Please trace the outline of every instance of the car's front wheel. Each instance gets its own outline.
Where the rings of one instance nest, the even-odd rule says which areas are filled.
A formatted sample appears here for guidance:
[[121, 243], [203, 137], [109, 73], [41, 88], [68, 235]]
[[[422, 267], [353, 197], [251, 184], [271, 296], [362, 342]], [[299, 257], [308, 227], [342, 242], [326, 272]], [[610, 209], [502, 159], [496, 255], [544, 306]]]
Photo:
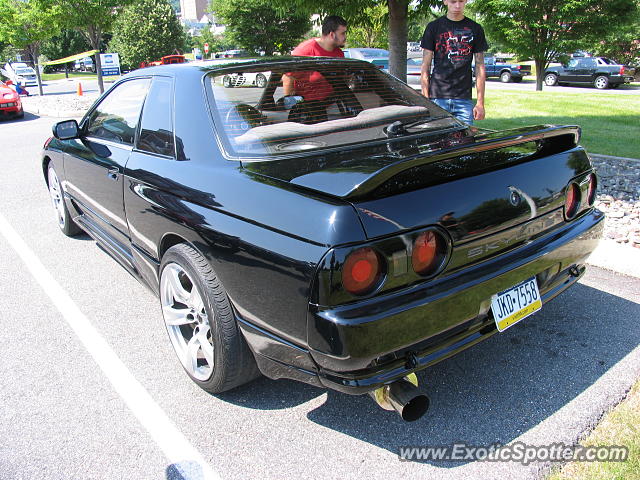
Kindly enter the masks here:
[[233, 87], [233, 85], [231, 81], [231, 77], [229, 75], [225, 75], [223, 78], [223, 85], [225, 88], [229, 88]]
[[608, 77], [604, 75], [600, 75], [595, 78], [594, 82], [594, 86], [598, 89], [605, 89], [609, 87], [609, 81]]
[[509, 83], [511, 80], [512, 75], [510, 74], [512, 73], [504, 71], [506, 72], [502, 72], [500, 76], [500, 81], [503, 83]]
[[81, 230], [71, 217], [70, 213], [65, 203], [62, 187], [58, 177], [52, 164], [50, 163], [48, 167], [47, 175], [49, 192], [56, 220], [61, 231], [68, 236], [74, 236], [81, 232]]
[[544, 83], [548, 86], [555, 86], [558, 82], [558, 77], [556, 74], [552, 73], [548, 73], [545, 77], [544, 79]]
[[195, 249], [185, 244], [180, 244], [170, 248], [163, 257], [161, 265], [160, 282], [160, 298], [163, 316], [168, 334], [173, 347], [183, 367], [192, 380], [203, 389], [211, 393], [218, 393], [229, 390], [253, 379], [259, 375], [255, 361], [237, 324], [226, 292], [206, 259]]
[[256, 76], [256, 86], [260, 88], [265, 88], [267, 84], [267, 80], [265, 76], [261, 73], [258, 73]]

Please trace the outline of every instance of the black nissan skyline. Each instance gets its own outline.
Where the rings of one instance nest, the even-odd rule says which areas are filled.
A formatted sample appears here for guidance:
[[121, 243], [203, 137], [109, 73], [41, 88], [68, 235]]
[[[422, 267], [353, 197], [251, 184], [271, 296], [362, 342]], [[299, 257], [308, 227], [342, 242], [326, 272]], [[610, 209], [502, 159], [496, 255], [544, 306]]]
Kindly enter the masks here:
[[[428, 409], [429, 399], [417, 389], [416, 373], [520, 322], [536, 322], [535, 312], [582, 277], [586, 260], [602, 235], [603, 215], [593, 207], [598, 181], [577, 126], [540, 125], [496, 132], [464, 124], [403, 83], [367, 62], [351, 59], [278, 57], [269, 59], [204, 62], [143, 68], [125, 75], [97, 100], [81, 120], [57, 122], [42, 152], [42, 169], [61, 231], [70, 237], [84, 231], [124, 268], [157, 295], [170, 341], [188, 376], [206, 391], [220, 394], [264, 374], [271, 379], [287, 378], [351, 394], [371, 394], [383, 408], [397, 410], [407, 421], [419, 418]], [[224, 78], [265, 78], [230, 89]], [[284, 95], [283, 77], [293, 78], [295, 94]]]

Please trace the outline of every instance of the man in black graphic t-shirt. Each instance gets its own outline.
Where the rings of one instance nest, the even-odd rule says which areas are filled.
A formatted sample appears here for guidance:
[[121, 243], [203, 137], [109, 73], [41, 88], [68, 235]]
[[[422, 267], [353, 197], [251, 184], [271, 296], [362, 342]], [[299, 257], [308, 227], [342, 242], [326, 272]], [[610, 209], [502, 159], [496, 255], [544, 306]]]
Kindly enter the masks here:
[[[480, 25], [464, 16], [464, 10], [467, 0], [444, 0], [447, 10], [447, 15], [429, 23], [426, 28], [421, 41], [423, 52], [423, 59], [421, 75], [422, 94], [464, 122], [472, 124], [474, 119], [481, 120], [485, 117], [484, 100], [486, 74], [484, 64], [484, 53], [488, 48], [483, 29]], [[472, 77], [471, 64], [475, 57], [477, 101], [474, 107], [472, 100]]]

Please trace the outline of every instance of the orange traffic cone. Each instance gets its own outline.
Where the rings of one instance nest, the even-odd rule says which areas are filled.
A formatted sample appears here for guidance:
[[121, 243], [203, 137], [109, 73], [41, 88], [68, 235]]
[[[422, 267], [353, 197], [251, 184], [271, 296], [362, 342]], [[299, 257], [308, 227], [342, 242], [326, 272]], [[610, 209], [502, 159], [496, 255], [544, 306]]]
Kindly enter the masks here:
[[82, 97], [83, 93], [81, 82], [78, 82], [77, 87], [77, 95]]

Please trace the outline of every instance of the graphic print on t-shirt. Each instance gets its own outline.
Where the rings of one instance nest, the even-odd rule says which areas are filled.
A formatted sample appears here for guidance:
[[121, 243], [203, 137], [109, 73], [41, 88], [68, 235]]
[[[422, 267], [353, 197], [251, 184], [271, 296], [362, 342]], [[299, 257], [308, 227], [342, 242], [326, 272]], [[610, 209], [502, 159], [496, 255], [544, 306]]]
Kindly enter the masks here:
[[466, 28], [454, 29], [453, 31], [441, 32], [436, 42], [436, 51], [443, 56], [446, 55], [446, 56], [454, 66], [464, 61], [472, 52], [473, 33], [471, 29], [464, 27]]

